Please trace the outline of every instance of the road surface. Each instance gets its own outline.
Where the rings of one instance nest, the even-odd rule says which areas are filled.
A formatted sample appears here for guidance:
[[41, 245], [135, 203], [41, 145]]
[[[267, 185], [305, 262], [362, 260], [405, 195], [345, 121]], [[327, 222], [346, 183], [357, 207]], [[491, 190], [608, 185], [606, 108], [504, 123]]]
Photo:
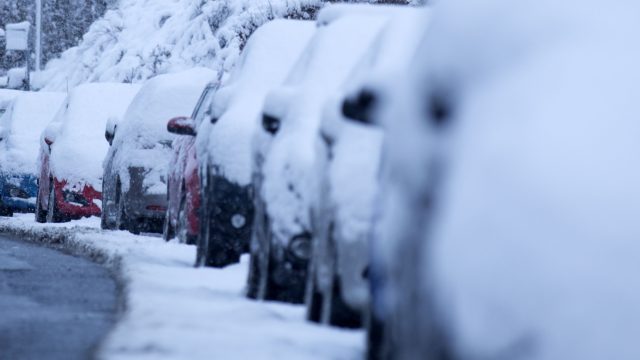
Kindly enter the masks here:
[[97, 345], [110, 329], [115, 320], [116, 300], [116, 286], [114, 280], [104, 268], [85, 259], [65, 254], [49, 248], [19, 241], [0, 235], [0, 359], [20, 360], [25, 359], [59, 359], [70, 360], [91, 358]]

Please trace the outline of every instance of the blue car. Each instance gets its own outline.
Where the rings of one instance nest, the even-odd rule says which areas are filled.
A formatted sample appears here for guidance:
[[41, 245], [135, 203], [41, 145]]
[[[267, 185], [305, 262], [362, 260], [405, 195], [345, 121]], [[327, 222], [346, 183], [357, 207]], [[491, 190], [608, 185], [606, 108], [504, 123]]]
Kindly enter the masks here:
[[41, 132], [54, 117], [64, 101], [65, 94], [49, 92], [18, 92], [0, 117], [0, 216], [10, 216], [15, 212], [34, 212], [38, 190], [38, 158]]
[[2, 173], [0, 176], [0, 216], [11, 216], [15, 212], [35, 212], [36, 196], [38, 191], [37, 178], [34, 174], [12, 174]]

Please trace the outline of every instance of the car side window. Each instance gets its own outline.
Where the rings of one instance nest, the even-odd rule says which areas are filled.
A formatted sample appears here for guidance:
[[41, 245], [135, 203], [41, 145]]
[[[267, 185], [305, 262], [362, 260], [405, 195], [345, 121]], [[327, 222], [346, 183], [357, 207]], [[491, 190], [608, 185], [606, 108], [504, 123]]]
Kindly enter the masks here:
[[219, 86], [213, 85], [208, 85], [204, 91], [193, 113], [192, 118], [196, 124], [200, 124], [206, 117], [206, 115], [210, 113], [211, 103], [212, 98]]

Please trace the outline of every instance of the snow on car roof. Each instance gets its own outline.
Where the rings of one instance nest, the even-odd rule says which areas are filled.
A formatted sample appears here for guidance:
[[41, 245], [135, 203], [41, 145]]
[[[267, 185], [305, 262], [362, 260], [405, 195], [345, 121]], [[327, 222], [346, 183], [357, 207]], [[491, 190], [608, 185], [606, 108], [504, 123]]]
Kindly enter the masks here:
[[115, 116], [120, 118], [131, 101], [140, 88], [139, 85], [108, 83], [88, 83], [72, 89], [67, 98], [65, 107], [59, 112], [48, 130], [53, 130], [55, 137], [50, 158], [50, 163], [53, 174], [60, 180], [64, 179], [71, 183], [87, 183], [100, 190], [100, 180], [102, 176], [102, 161], [108, 149], [108, 144], [104, 139], [104, 130], [108, 118]]
[[205, 86], [216, 78], [216, 72], [205, 68], [200, 67], [172, 74], [165, 74], [157, 76], [147, 81], [133, 99], [122, 118], [118, 123], [113, 146], [121, 146], [121, 142], [127, 145], [141, 146], [151, 145], [163, 140], [172, 140], [175, 136], [167, 131], [167, 122], [174, 117], [183, 116], [190, 116]]
[[414, 9], [406, 6], [392, 5], [387, 5], [363, 3], [353, 4], [355, 3], [329, 3], [318, 12], [317, 21], [318, 26], [325, 26], [339, 19], [350, 16], [377, 15], [389, 16], [398, 13], [410, 12]]
[[4, 115], [0, 119], [0, 125], [3, 135], [0, 144], [0, 170], [4, 172], [24, 174], [37, 174], [37, 160], [39, 152], [39, 140], [40, 134], [47, 124], [52, 120], [63, 103], [66, 95], [62, 93], [50, 92], [19, 92]]
[[275, 20], [260, 27], [249, 39], [242, 56], [228, 83], [218, 91], [214, 97], [212, 107], [212, 117], [219, 117], [218, 121], [212, 126], [208, 142], [208, 154], [228, 179], [244, 185], [251, 181], [251, 147], [252, 135], [258, 126], [263, 103], [268, 91], [282, 83], [315, 31], [315, 25], [313, 21]]

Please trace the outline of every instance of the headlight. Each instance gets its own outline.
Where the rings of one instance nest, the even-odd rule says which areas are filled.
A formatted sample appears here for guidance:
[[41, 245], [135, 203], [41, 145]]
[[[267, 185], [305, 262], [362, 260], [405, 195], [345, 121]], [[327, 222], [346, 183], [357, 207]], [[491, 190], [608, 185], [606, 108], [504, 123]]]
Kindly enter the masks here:
[[304, 260], [309, 260], [311, 257], [312, 248], [311, 243], [311, 236], [308, 232], [294, 236], [289, 245], [289, 250], [297, 259]]
[[243, 215], [239, 214], [234, 214], [231, 218], [231, 223], [234, 228], [238, 229], [243, 227], [246, 223], [246, 219]]
[[25, 192], [25, 191], [18, 187], [13, 185], [8, 185], [8, 193], [10, 197], [15, 198], [27, 199], [30, 198], [29, 194]]

